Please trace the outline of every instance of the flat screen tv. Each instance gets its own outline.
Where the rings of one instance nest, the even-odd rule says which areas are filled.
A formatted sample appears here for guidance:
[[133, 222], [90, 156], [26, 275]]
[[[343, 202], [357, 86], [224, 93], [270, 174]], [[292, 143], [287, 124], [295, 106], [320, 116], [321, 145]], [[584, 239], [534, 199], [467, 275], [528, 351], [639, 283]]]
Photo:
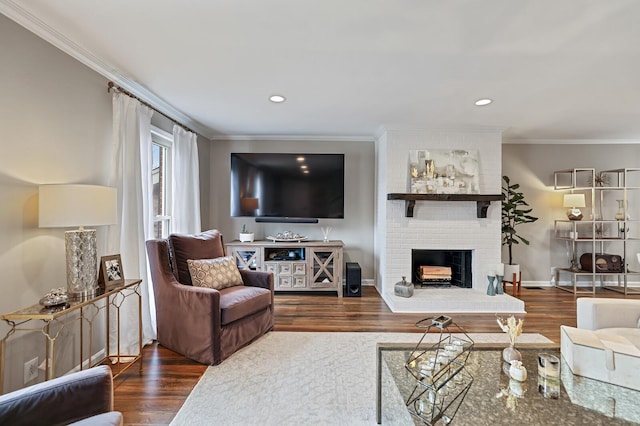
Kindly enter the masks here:
[[256, 221], [291, 222], [316, 220], [320, 218], [331, 218], [340, 219], [344, 218], [344, 154], [305, 154], [283, 153], [231, 153], [231, 217], [255, 217]]

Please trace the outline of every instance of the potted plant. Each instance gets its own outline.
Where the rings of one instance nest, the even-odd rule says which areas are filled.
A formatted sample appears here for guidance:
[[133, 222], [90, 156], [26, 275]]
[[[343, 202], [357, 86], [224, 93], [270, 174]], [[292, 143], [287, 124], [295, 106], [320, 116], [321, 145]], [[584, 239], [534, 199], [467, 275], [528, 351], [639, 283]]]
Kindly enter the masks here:
[[253, 242], [254, 240], [254, 233], [247, 230], [246, 227], [246, 223], [245, 225], [244, 223], [241, 231], [239, 235], [239, 240], [242, 242]]
[[519, 276], [519, 265], [513, 263], [512, 245], [521, 243], [527, 245], [531, 244], [528, 240], [517, 233], [516, 227], [523, 224], [535, 222], [539, 218], [530, 215], [532, 209], [524, 199], [523, 193], [518, 191], [520, 184], [512, 184], [508, 176], [503, 176], [503, 181], [502, 192], [503, 196], [502, 207], [502, 245], [508, 245], [508, 265], [505, 265], [505, 281], [511, 281], [514, 272]]

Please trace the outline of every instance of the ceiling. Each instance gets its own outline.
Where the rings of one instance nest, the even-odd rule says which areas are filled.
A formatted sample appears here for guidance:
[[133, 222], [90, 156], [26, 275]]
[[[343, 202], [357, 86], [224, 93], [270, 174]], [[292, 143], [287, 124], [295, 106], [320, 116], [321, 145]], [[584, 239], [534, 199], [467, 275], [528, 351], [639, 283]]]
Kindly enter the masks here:
[[[465, 128], [480, 126], [505, 128], [505, 139], [640, 141], [640, 1], [634, 0], [230, 0], [106, 0], [0, 0], [0, 11], [140, 96], [209, 137], [216, 138], [228, 135], [273, 135], [372, 138], [382, 127]], [[281, 93], [288, 99], [280, 105], [269, 102], [268, 96]], [[474, 105], [475, 99], [490, 97], [495, 102], [482, 108]]]

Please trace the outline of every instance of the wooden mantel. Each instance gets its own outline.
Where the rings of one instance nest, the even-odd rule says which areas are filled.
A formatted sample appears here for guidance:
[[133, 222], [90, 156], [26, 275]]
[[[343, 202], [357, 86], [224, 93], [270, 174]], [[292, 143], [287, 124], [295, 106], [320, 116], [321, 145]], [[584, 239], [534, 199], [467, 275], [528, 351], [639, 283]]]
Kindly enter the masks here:
[[487, 218], [487, 211], [491, 201], [502, 201], [504, 195], [500, 194], [495, 195], [491, 194], [487, 195], [481, 194], [421, 194], [399, 193], [387, 193], [387, 200], [405, 200], [405, 217], [413, 217], [413, 212], [416, 201], [475, 201], [477, 205], [477, 218]]

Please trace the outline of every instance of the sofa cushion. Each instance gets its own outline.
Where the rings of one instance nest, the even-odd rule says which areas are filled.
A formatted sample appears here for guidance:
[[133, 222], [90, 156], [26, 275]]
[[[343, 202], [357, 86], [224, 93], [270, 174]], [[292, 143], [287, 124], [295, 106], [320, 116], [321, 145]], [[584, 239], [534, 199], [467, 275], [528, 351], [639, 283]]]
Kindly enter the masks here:
[[192, 284], [196, 286], [211, 288], [219, 290], [226, 288], [243, 284], [242, 278], [235, 262], [232, 257], [220, 257], [213, 259], [204, 259], [196, 260], [188, 259], [187, 262], [189, 268]]
[[210, 259], [225, 256], [224, 247], [222, 241], [222, 236], [218, 230], [210, 230], [196, 235], [176, 234], [170, 235], [168, 239], [171, 255], [172, 266], [174, 274], [180, 283], [187, 285], [192, 285], [191, 277], [187, 262], [188, 259]]
[[257, 287], [243, 286], [236, 286], [226, 288], [220, 291], [221, 324], [226, 325], [232, 322], [250, 315], [270, 306], [271, 302], [271, 292], [267, 289]]
[[640, 349], [640, 329], [634, 328], [607, 328], [603, 329], [600, 329], [595, 332], [598, 337], [601, 338], [605, 337], [608, 335], [613, 335], [625, 337], [627, 340], [639, 349]]

